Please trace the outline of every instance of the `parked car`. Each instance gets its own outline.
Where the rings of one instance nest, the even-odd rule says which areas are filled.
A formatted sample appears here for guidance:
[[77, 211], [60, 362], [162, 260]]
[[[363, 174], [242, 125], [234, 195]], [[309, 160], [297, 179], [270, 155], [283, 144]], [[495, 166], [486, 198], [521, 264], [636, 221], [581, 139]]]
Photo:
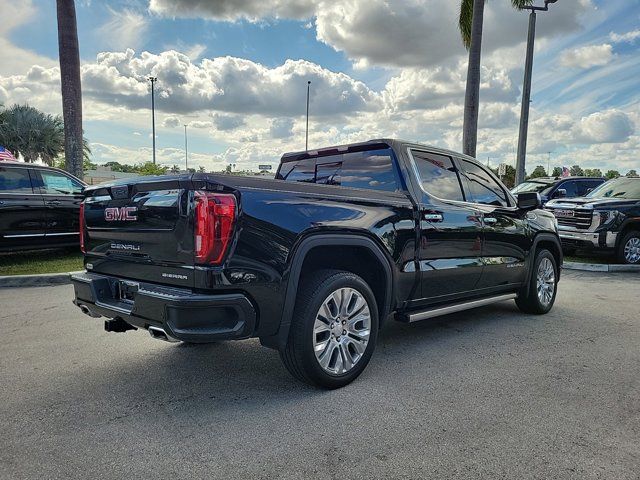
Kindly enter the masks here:
[[640, 178], [631, 178], [621, 177], [608, 181], [582, 198], [555, 200], [547, 203], [547, 208], [556, 216], [559, 226], [559, 233], [565, 252], [572, 253], [578, 249], [615, 253], [620, 263], [633, 264], [640, 264]]
[[397, 140], [374, 140], [367, 142], [283, 155], [275, 179], [197, 173], [139, 179], [87, 187], [81, 215], [86, 273], [74, 275], [75, 302], [86, 315], [107, 317], [105, 330], [119, 332], [144, 328], [156, 339], [197, 343], [257, 336], [263, 345], [278, 349], [285, 365], [296, 378], [328, 389], [347, 385], [364, 370], [373, 352], [379, 328], [391, 317], [402, 322], [412, 322], [514, 298], [521, 311], [537, 314], [549, 312], [554, 302], [563, 258], [554, 216], [540, 208], [538, 193], [524, 193], [514, 198], [493, 173], [471, 158], [456, 153]]
[[530, 179], [513, 188], [511, 192], [515, 195], [519, 193], [530, 192], [536, 192], [540, 193], [543, 206], [551, 199], [582, 197], [605, 182], [606, 178], [598, 177], [540, 177], [538, 178]]
[[0, 162], [0, 251], [9, 251], [79, 245], [79, 210], [83, 197], [82, 192], [85, 185], [81, 180], [59, 169], [22, 162]]

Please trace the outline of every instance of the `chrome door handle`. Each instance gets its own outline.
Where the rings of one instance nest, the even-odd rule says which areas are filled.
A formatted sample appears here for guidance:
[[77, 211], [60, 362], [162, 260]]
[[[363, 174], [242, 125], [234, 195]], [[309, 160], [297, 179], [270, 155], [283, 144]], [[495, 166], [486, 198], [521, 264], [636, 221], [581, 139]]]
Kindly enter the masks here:
[[490, 224], [494, 224], [497, 223], [497, 218], [493, 217], [484, 217], [483, 219], [484, 223]]
[[61, 201], [57, 200], [53, 200], [51, 201], [47, 201], [46, 203], [47, 205], [51, 205], [56, 206], [61, 204]]
[[443, 215], [441, 214], [437, 214], [425, 213], [423, 216], [424, 220], [426, 220], [432, 222], [439, 222], [443, 221]]

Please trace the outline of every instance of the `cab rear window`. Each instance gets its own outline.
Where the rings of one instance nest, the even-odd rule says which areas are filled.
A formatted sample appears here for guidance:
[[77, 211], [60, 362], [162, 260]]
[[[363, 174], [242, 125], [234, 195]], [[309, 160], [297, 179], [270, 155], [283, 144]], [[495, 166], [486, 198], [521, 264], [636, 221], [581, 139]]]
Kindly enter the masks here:
[[288, 181], [342, 186], [356, 188], [391, 191], [400, 190], [400, 183], [393, 164], [391, 149], [378, 149], [366, 151], [338, 154], [300, 160], [283, 161], [280, 166], [276, 175], [276, 179]]

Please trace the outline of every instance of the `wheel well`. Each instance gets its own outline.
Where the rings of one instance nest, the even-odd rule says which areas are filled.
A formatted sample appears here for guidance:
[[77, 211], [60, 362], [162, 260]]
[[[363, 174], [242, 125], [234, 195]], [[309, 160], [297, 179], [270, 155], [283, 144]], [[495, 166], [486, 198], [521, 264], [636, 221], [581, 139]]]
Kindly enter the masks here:
[[640, 232], [640, 222], [631, 222], [624, 226], [624, 227], [619, 233], [617, 237], [616, 247], [618, 247], [624, 238], [629, 232], [636, 231]]
[[310, 274], [315, 271], [329, 268], [348, 271], [360, 276], [369, 285], [375, 296], [381, 324], [384, 320], [385, 303], [389, 281], [384, 266], [380, 263], [380, 259], [368, 248], [360, 246], [352, 246], [333, 245], [329, 246], [318, 246], [311, 249], [305, 257], [300, 274], [300, 283], [303, 283]]
[[536, 249], [545, 249], [549, 250], [556, 260], [556, 264], [560, 267], [560, 264], [562, 256], [561, 248], [556, 242], [549, 240], [541, 240], [536, 244]]

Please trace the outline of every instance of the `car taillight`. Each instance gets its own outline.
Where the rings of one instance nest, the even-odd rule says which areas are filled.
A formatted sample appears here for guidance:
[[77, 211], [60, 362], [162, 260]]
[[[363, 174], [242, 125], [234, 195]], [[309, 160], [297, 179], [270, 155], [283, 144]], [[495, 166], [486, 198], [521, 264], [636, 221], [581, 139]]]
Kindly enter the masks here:
[[83, 201], [80, 205], [79, 214], [79, 228], [80, 248], [82, 253], [86, 253], [85, 242], [85, 217], [84, 219], [85, 205]]
[[236, 200], [234, 195], [199, 191], [195, 191], [195, 255], [196, 263], [216, 265], [221, 263], [231, 241], [236, 217]]

